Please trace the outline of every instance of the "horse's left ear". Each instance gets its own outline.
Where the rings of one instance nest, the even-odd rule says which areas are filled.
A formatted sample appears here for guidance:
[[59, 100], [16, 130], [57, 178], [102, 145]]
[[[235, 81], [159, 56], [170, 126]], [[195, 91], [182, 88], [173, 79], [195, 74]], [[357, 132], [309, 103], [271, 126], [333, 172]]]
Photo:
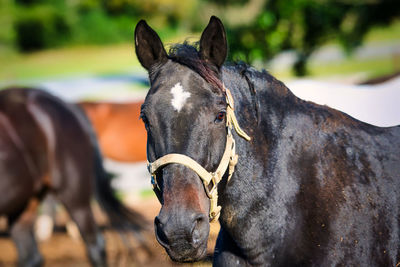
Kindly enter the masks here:
[[202, 59], [217, 66], [219, 70], [225, 60], [227, 55], [227, 43], [225, 30], [223, 25], [219, 18], [212, 16], [207, 27], [203, 32], [200, 41], [200, 55]]

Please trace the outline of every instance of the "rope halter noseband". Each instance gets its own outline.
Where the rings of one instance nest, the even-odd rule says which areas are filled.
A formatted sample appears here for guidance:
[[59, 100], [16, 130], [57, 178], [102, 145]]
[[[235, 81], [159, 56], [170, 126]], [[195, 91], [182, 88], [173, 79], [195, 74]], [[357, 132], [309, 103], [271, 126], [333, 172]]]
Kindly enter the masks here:
[[[225, 150], [222, 157], [219, 165], [215, 172], [209, 172], [193, 159], [185, 155], [174, 153], [168, 154], [158, 159], [151, 163], [148, 163], [148, 170], [151, 175], [151, 181], [153, 189], [160, 201], [161, 201], [161, 191], [157, 183], [156, 174], [157, 170], [162, 167], [169, 164], [181, 164], [193, 170], [199, 176], [203, 183], [205, 191], [210, 200], [210, 210], [209, 217], [210, 221], [214, 221], [218, 220], [220, 214], [221, 208], [217, 203], [218, 201], [218, 194], [217, 187], [228, 168], [228, 181], [229, 181], [234, 171], [235, 166], [239, 160], [235, 150], [235, 141], [232, 134], [232, 128], [234, 128], [238, 135], [248, 141], [251, 139], [240, 127], [236, 118], [234, 111], [234, 104], [232, 96], [229, 90], [224, 87], [227, 105], [226, 112], [226, 124], [227, 134]], [[209, 189], [210, 184], [213, 186]]]

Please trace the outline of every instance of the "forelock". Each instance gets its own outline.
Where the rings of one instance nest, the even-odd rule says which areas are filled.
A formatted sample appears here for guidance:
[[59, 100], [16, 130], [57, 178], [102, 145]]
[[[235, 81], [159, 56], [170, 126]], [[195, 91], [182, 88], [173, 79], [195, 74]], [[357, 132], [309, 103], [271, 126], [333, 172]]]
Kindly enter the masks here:
[[184, 65], [188, 67], [198, 74], [208, 83], [214, 88], [220, 92], [224, 92], [224, 88], [217, 69], [206, 62], [200, 58], [198, 46], [199, 46], [198, 42], [193, 44], [189, 44], [186, 40], [183, 44], [175, 44], [170, 47], [168, 55], [170, 59], [180, 64]]

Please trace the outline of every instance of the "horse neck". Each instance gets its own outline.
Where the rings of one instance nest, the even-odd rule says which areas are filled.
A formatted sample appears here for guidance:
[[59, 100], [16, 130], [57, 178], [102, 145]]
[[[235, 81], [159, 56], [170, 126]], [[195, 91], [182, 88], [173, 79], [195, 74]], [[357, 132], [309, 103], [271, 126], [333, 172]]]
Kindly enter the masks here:
[[235, 103], [235, 113], [242, 128], [251, 136], [257, 139], [257, 142], [264, 142], [263, 146], [267, 146], [273, 141], [277, 135], [283, 119], [295, 109], [299, 109], [304, 101], [298, 98], [281, 82], [276, 79], [265, 71], [260, 72], [246, 66], [237, 66], [223, 68], [223, 81], [226, 87], [231, 90]]
[[[294, 106], [298, 104], [298, 99], [288, 90], [284, 84], [278, 81], [266, 72], [257, 72], [251, 69], [246, 69], [240, 72], [228, 68], [223, 71], [223, 79], [225, 86], [231, 90], [235, 103], [235, 113], [242, 129], [253, 139], [249, 142], [245, 140], [234, 133], [234, 137], [236, 142], [236, 149], [239, 159], [234, 175], [228, 185], [221, 188], [219, 204], [222, 206], [221, 224], [224, 228], [235, 227], [227, 222], [236, 213], [231, 210], [239, 210], [249, 208], [240, 205], [247, 205], [259, 199], [264, 199], [269, 189], [274, 187], [268, 185], [269, 181], [266, 179], [268, 171], [268, 163], [270, 167], [272, 163], [267, 160], [270, 152], [278, 140], [281, 123]], [[244, 197], [242, 193], [251, 190], [252, 194], [248, 194]]]

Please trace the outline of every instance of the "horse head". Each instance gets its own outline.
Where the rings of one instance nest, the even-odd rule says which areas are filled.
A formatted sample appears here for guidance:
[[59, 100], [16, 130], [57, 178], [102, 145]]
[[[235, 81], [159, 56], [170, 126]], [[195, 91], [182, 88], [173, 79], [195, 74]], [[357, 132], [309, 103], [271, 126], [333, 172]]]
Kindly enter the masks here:
[[205, 256], [209, 231], [209, 221], [218, 218], [217, 193], [218, 182], [229, 174], [235, 159], [234, 148], [234, 141], [230, 133], [233, 112], [229, 105], [229, 95], [221, 82], [220, 71], [227, 54], [227, 44], [224, 27], [218, 18], [212, 17], [208, 25], [202, 34], [199, 44], [199, 49], [184, 44], [175, 46], [167, 53], [157, 33], [148, 26], [145, 21], [140, 21], [135, 28], [135, 44], [137, 57], [142, 65], [148, 70], [151, 87], [142, 106], [141, 115], [147, 131], [147, 154], [153, 185], [162, 207], [154, 222], [157, 241], [162, 245], [173, 260], [182, 262], [198, 260]]

